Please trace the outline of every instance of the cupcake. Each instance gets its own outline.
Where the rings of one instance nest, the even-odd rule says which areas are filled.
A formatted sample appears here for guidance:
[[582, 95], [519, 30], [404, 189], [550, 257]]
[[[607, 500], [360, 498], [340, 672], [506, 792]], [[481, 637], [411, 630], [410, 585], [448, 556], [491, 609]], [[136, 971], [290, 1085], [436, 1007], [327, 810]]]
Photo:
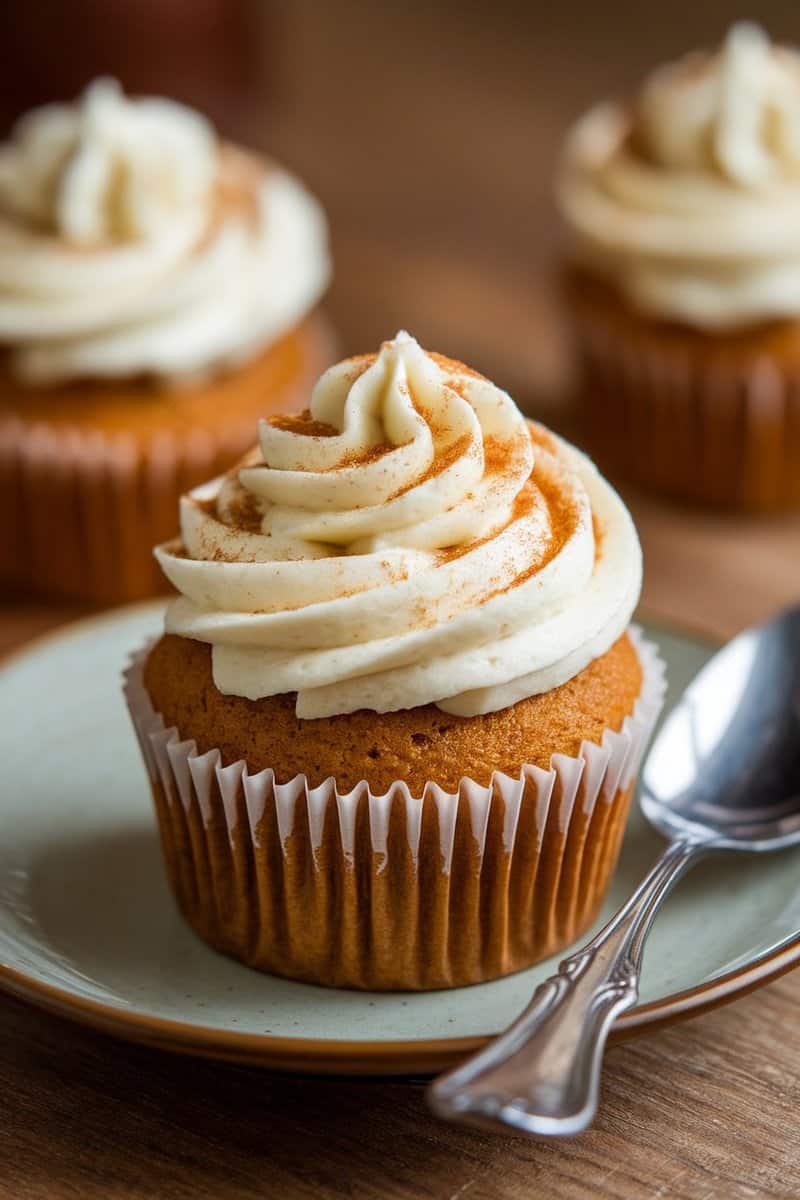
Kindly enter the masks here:
[[559, 179], [560, 206], [572, 237], [572, 257], [566, 273], [566, 291], [582, 371], [581, 410], [591, 449], [619, 475], [677, 498], [748, 510], [766, 510], [800, 504], [800, 54], [771, 44], [757, 26], [735, 25], [716, 54], [694, 54], [654, 72], [631, 102], [599, 105], [579, 121], [566, 142]]
[[21, 118], [0, 154], [0, 583], [106, 603], [144, 596], [164, 583], [152, 559], [152, 544], [170, 535], [180, 494], [237, 461], [251, 443], [255, 421], [265, 413], [301, 408], [310, 385], [332, 358], [328, 329], [313, 311], [329, 279], [326, 222], [315, 200], [284, 169], [218, 139], [203, 116], [163, 99], [127, 99], [111, 80], [99, 80], [73, 105], [47, 105]]
[[656, 652], [628, 624], [640, 590], [641, 554], [630, 514], [588, 459], [540, 426], [526, 421], [509, 396], [465, 365], [426, 351], [402, 332], [376, 354], [346, 360], [321, 375], [305, 413], [261, 420], [258, 446], [239, 467], [181, 498], [180, 539], [158, 547], [157, 560], [180, 594], [167, 609], [165, 636], [134, 658], [126, 679], [127, 700], [149, 772], [171, 886], [188, 923], [211, 945], [259, 969], [314, 983], [368, 989], [430, 989], [480, 982], [524, 968], [575, 940], [595, 918], [614, 869], [637, 767], [661, 699], [664, 679]]

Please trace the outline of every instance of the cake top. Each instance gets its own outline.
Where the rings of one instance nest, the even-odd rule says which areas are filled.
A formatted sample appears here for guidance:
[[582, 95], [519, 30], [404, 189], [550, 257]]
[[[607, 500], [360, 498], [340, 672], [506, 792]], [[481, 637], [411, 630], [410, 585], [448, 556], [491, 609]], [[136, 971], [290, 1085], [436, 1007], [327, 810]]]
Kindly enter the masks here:
[[558, 183], [562, 211], [574, 234], [576, 256], [590, 268], [610, 278], [640, 310], [702, 328], [723, 330], [800, 313], [800, 54], [772, 44], [759, 27], [746, 23], [733, 26], [718, 51], [694, 54], [654, 71], [631, 102], [598, 105], [577, 123], [567, 140]]
[[547, 431], [526, 421], [509, 396], [467, 366], [425, 351], [405, 332], [371, 355], [346, 360], [328, 370], [314, 387], [308, 413], [261, 421], [259, 445], [240, 466], [181, 499], [181, 539], [156, 550], [162, 569], [181, 594], [167, 610], [167, 631], [211, 643], [214, 681], [221, 692], [253, 698], [297, 692], [297, 714], [308, 719], [365, 709], [389, 711], [435, 703], [448, 712], [466, 716], [497, 710], [564, 683], [607, 650], [626, 628], [640, 591], [641, 555], [632, 522], [623, 504], [586, 458]]
[[45, 384], [83, 377], [176, 376], [208, 372], [255, 354], [305, 316], [327, 285], [329, 266], [325, 220], [316, 203], [291, 175], [251, 154], [219, 141], [209, 121], [181, 104], [161, 98], [128, 99], [112, 79], [99, 79], [73, 104], [49, 104], [22, 117], [0, 150], [0, 341], [11, 348], [11, 368], [24, 383]]

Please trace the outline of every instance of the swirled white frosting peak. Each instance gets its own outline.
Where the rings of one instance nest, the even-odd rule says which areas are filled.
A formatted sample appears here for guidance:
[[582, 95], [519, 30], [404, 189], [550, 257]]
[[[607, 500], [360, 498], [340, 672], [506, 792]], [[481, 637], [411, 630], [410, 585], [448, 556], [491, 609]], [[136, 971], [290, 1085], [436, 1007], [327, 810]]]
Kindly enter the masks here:
[[609, 648], [625, 629], [638, 598], [642, 562], [635, 531], [624, 505], [583, 455], [523, 417], [509, 396], [465, 366], [427, 352], [402, 332], [376, 355], [347, 360], [325, 372], [312, 393], [310, 412], [261, 422], [260, 445], [239, 468], [182, 498], [180, 541], [156, 549], [162, 568], [181, 594], [168, 608], [166, 631], [211, 643], [215, 684], [223, 692], [253, 699], [296, 691], [298, 716], [311, 718], [365, 709], [388, 711], [433, 703], [464, 717], [499, 709], [565, 682]]
[[800, 314], [800, 53], [771, 45], [761, 28], [746, 23], [733, 26], [716, 54], [694, 54], [654, 72], [631, 104], [601, 104], [578, 122], [566, 144], [559, 185], [560, 204], [587, 265], [607, 275], [642, 311], [702, 328], [722, 330]]
[[100, 246], [105, 243], [144, 240], [155, 237], [194, 205], [206, 217], [211, 205], [216, 171], [216, 138], [206, 119], [177, 103], [163, 99], [127, 100], [115, 80], [100, 79], [92, 83], [77, 106], [51, 105], [33, 111], [17, 123], [12, 141], [0, 149], [0, 201], [3, 211], [30, 225], [55, 234], [76, 245]]
[[0, 341], [11, 348], [12, 369], [27, 383], [48, 384], [79, 377], [198, 374], [244, 359], [279, 336], [305, 315], [325, 288], [329, 272], [325, 221], [316, 203], [292, 176], [232, 146], [220, 144], [206, 119], [169, 99], [127, 99], [113, 80], [100, 79], [74, 105], [52, 104], [30, 112], [16, 124], [11, 140], [0, 146]]

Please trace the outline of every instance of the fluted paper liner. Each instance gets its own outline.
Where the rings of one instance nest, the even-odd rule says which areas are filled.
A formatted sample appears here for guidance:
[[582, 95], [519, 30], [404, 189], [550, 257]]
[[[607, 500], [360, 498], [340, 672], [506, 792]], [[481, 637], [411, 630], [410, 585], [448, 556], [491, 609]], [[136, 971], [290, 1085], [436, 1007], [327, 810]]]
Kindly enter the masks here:
[[690, 501], [754, 511], [767, 511], [800, 505], [800, 370], [795, 364], [774, 362], [769, 355], [704, 353], [702, 346], [661, 344], [657, 332], [620, 331], [615, 324], [594, 310], [582, 314], [579, 299], [575, 305], [577, 348], [582, 370], [580, 408], [590, 448], [601, 464], [652, 490]]
[[416, 799], [401, 780], [382, 795], [373, 794], [365, 781], [343, 794], [332, 778], [312, 789], [303, 775], [279, 784], [270, 769], [251, 774], [244, 760], [225, 766], [217, 749], [201, 755], [154, 711], [142, 681], [147, 648], [134, 658], [125, 676], [125, 694], [152, 786], [170, 882], [181, 910], [196, 932], [213, 946], [261, 970], [325, 985], [383, 990], [413, 990], [457, 986], [492, 979], [523, 968], [573, 942], [596, 917], [616, 862], [634, 781], [665, 691], [664, 665], [655, 647], [631, 630], [643, 667], [642, 692], [620, 731], [606, 730], [599, 745], [584, 741], [576, 758], [554, 753], [549, 771], [526, 765], [517, 780], [496, 772], [487, 787], [465, 778], [452, 795], [430, 781]]

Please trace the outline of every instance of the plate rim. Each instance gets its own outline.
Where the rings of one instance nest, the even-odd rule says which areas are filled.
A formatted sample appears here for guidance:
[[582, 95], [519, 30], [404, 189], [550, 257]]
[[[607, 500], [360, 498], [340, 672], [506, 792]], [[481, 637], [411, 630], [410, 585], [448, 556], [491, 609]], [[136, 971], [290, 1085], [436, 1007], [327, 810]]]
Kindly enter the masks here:
[[[133, 1042], [174, 1052], [293, 1072], [328, 1074], [402, 1075], [431, 1073], [454, 1065], [486, 1044], [493, 1034], [417, 1039], [409, 1038], [378, 1041], [291, 1037], [231, 1030], [122, 1009], [54, 985], [0, 961], [0, 991], [91, 1029]], [[610, 1042], [622, 1041], [710, 1011], [774, 980], [800, 964], [800, 931], [734, 969], [696, 986], [638, 1006], [618, 1018], [610, 1034]], [[0, 658], [0, 674], [53, 642], [66, 640], [80, 631], [163, 606], [166, 596], [89, 614], [34, 637]], [[715, 640], [677, 622], [653, 615], [644, 607], [636, 616], [660, 630], [714, 644]]]
[[[154, 1016], [133, 1010], [122, 1010], [47, 983], [0, 963], [0, 991], [96, 1031], [117, 1036], [124, 1040], [178, 1053], [297, 1073], [345, 1075], [409, 1075], [433, 1073], [458, 1064], [462, 1059], [482, 1048], [495, 1034], [435, 1038], [374, 1041], [292, 1037], [234, 1031]], [[624, 1041], [700, 1015], [732, 1001], [782, 976], [800, 963], [800, 933], [743, 966], [699, 986], [635, 1008], [618, 1019], [609, 1036], [610, 1043]]]

